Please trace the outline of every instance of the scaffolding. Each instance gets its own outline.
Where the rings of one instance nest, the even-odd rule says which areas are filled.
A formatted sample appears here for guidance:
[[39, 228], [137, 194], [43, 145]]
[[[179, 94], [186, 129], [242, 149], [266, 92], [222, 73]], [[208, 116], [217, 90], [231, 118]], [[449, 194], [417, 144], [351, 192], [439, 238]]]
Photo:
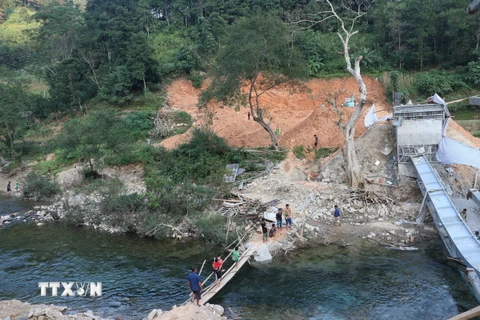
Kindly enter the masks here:
[[429, 162], [435, 162], [437, 161], [435, 156], [438, 150], [438, 144], [430, 145], [422, 144], [424, 145], [403, 145], [398, 147], [399, 162], [404, 163], [409, 162], [410, 157], [413, 157], [419, 155], [423, 155], [427, 158]]
[[431, 162], [436, 161], [436, 153], [438, 150], [438, 144], [441, 140], [446, 114], [446, 110], [443, 105], [435, 104], [428, 104], [424, 105], [402, 105], [394, 107], [393, 115], [394, 119], [392, 123], [396, 128], [398, 163], [408, 163], [412, 157], [423, 155]]
[[395, 119], [400, 117], [404, 120], [409, 120], [432, 119], [439, 119], [443, 120], [445, 117], [445, 109], [442, 105], [434, 104], [430, 104], [426, 105], [405, 105], [395, 106], [393, 115]]

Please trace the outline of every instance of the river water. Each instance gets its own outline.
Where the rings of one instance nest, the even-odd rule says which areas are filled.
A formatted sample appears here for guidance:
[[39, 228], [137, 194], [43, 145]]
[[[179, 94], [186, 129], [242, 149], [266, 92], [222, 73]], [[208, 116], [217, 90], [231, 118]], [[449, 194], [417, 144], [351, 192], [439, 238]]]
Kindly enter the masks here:
[[[239, 319], [438, 319], [445, 319], [479, 304], [457, 268], [446, 264], [444, 251], [438, 239], [423, 243], [418, 251], [402, 252], [388, 250], [363, 242], [345, 248], [329, 247], [312, 247], [291, 253], [285, 258], [274, 259], [273, 263], [257, 267], [245, 266], [237, 275], [211, 302], [223, 305], [230, 316]], [[116, 235], [58, 224], [35, 225], [31, 224], [18, 224], [0, 230], [0, 299], [17, 299], [34, 303], [65, 305], [77, 311], [91, 310], [102, 315], [112, 317], [121, 315], [126, 319], [142, 319], [154, 308], [167, 309], [188, 299], [186, 276], [191, 265], [200, 266], [204, 259], [212, 259], [219, 249], [208, 247], [199, 241], [185, 243], [141, 239], [133, 235]], [[103, 282], [103, 293], [101, 297], [41, 297], [38, 282], [63, 282]], [[12, 198], [0, 198], [0, 214], [28, 210], [30, 204], [17, 201]], [[205, 269], [204, 276], [210, 272], [210, 261]]]

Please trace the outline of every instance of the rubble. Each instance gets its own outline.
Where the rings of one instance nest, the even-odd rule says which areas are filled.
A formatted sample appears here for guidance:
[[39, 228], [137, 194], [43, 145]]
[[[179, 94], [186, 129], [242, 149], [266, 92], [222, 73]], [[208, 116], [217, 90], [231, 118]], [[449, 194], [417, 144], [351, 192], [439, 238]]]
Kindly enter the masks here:
[[0, 302], [0, 319], [21, 320], [19, 319], [26, 320], [110, 320], [94, 314], [89, 310], [84, 313], [67, 313], [68, 308], [67, 307], [51, 305], [33, 305], [16, 300], [5, 300]]

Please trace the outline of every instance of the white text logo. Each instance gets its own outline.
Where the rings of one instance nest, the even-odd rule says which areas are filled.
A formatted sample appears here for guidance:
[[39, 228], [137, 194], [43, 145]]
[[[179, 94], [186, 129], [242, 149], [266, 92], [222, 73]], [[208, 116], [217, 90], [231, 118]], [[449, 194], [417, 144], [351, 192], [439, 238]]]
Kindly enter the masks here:
[[97, 296], [102, 296], [102, 283], [100, 282], [39, 282], [38, 286], [40, 289], [41, 296], [46, 296], [48, 292], [52, 296], [57, 296], [61, 293], [61, 296], [86, 296], [88, 295], [92, 297]]

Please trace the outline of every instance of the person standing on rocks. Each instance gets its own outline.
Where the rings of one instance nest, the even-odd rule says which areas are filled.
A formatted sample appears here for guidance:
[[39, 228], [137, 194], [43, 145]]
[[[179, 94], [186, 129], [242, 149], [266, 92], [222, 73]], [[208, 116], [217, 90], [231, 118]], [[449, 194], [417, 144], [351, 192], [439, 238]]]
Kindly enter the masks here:
[[341, 216], [341, 212], [340, 208], [336, 205], [334, 207], [334, 213], [335, 223], [333, 224], [337, 225], [337, 223], [339, 227], [341, 227], [340, 216]]
[[192, 292], [191, 297], [192, 295], [192, 302], [195, 302], [196, 299], [197, 306], [199, 306], [199, 302], [201, 298], [202, 285], [200, 277], [198, 274], [198, 270], [196, 267], [192, 267], [192, 272], [188, 275], [187, 279], [189, 288]]
[[316, 134], [314, 136], [314, 148], [317, 149], [318, 147], [318, 138]]
[[262, 238], [264, 243], [268, 242], [268, 229], [266, 223], [265, 218], [262, 218], [261, 226], [262, 230]]
[[7, 185], [6, 194], [9, 195], [10, 195], [12, 191], [11, 186], [11, 181], [9, 181]]
[[279, 208], [276, 215], [277, 228], [282, 228], [283, 209], [281, 208]]
[[465, 222], [466, 224], [467, 220], [467, 210], [465, 207], [460, 213], [460, 214], [462, 218]]
[[286, 206], [284, 210], [285, 216], [285, 223], [287, 228], [291, 228], [292, 226], [292, 214], [291, 209], [289, 205], [290, 204], [286, 204]]

